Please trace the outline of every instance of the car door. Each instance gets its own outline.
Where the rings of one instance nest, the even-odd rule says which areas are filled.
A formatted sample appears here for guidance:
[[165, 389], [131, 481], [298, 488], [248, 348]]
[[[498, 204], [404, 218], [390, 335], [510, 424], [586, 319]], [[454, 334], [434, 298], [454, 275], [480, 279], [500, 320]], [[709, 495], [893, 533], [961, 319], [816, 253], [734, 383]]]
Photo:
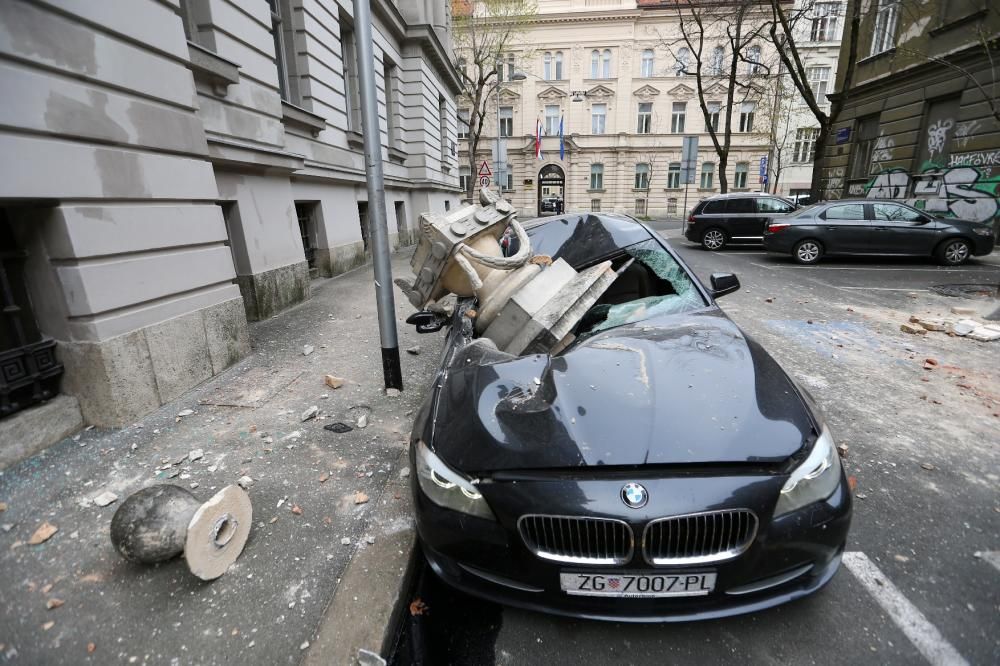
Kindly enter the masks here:
[[894, 202], [871, 202], [873, 221], [871, 243], [872, 251], [887, 254], [928, 255], [932, 253], [940, 233], [940, 225], [916, 209]]
[[795, 210], [795, 207], [791, 204], [775, 197], [760, 197], [755, 199], [756, 208], [760, 222], [760, 226], [756, 235], [763, 236], [763, 231], [772, 219], [779, 219], [789, 214]]
[[727, 200], [726, 209], [726, 215], [731, 237], [734, 241], [759, 240], [763, 235], [763, 219], [758, 214], [753, 198], [747, 197], [736, 197]]
[[818, 226], [821, 241], [827, 253], [867, 253], [870, 241], [871, 223], [866, 217], [865, 203], [857, 203], [844, 203], [831, 205], [819, 215]]

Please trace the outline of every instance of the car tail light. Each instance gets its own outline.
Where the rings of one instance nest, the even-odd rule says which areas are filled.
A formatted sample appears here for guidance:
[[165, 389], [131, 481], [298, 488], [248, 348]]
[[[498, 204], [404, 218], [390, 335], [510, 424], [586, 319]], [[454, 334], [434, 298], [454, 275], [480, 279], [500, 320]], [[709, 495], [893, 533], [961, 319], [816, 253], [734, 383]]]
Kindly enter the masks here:
[[770, 233], [776, 233], [787, 228], [792, 225], [785, 223], [775, 223], [771, 222], [767, 228]]
[[696, 220], [694, 214], [690, 214], [687, 220], [689, 223], [693, 223], [697, 221]]

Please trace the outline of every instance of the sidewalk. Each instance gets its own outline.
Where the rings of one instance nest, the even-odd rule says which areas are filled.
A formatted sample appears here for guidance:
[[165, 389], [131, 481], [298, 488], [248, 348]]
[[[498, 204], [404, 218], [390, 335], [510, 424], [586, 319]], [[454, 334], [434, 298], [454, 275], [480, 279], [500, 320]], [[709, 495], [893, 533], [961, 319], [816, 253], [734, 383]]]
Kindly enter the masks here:
[[[396, 300], [405, 391], [395, 398], [384, 395], [371, 265], [314, 285], [312, 300], [250, 329], [253, 353], [234, 367], [128, 428], [117, 431], [87, 431], [0, 473], [0, 580], [0, 663], [49, 664], [295, 664], [307, 654], [313, 663], [347, 663], [361, 646], [376, 653], [413, 542], [408, 482], [403, 480], [409, 430], [436, 365], [443, 335], [418, 335], [402, 321], [413, 309], [397, 289]], [[173, 483], [189, 489], [202, 501], [246, 474], [255, 480], [249, 490], [254, 509], [254, 526], [242, 556], [225, 576], [206, 584], [191, 576], [181, 558], [155, 567], [127, 563], [114, 551], [109, 538], [110, 518], [128, 495], [154, 483]], [[45, 521], [59, 530], [40, 546], [26, 544], [37, 528]], [[393, 276], [409, 276], [409, 248], [393, 256]], [[101, 509], [91, 501], [107, 489], [119, 500]], [[338, 421], [356, 428], [340, 435], [322, 427]], [[327, 373], [347, 380], [336, 391], [323, 384]], [[302, 423], [302, 413], [315, 404], [320, 416]], [[202, 448], [203, 458], [189, 462], [188, 452]], [[369, 425], [358, 429], [358, 418], [368, 411]], [[402, 351], [420, 345], [419, 356]], [[304, 344], [316, 349], [304, 356]]]

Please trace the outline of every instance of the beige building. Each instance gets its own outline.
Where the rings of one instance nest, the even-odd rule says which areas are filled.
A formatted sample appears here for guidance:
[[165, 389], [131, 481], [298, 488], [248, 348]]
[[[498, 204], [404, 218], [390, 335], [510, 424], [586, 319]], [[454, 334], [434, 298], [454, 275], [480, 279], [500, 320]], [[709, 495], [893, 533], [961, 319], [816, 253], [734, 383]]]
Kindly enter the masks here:
[[[505, 142], [508, 168], [501, 166], [504, 193], [525, 217], [537, 214], [542, 197], [564, 190], [565, 209], [627, 212], [639, 215], [682, 215], [686, 192], [688, 208], [701, 197], [719, 192], [718, 158], [705, 128], [705, 120], [697, 100], [695, 78], [684, 71], [693, 71], [692, 58], [685, 58], [674, 38], [679, 34], [677, 9], [655, 0], [539, 0], [537, 15], [503, 64], [504, 81], [499, 89], [500, 126]], [[731, 190], [759, 190], [760, 160], [769, 154], [773, 93], [755, 100], [737, 101], [732, 116], [733, 137], [727, 172]], [[682, 144], [684, 136], [697, 136], [699, 147], [692, 185], [681, 183]], [[488, 161], [492, 173], [497, 122], [493, 111], [487, 117], [476, 162]], [[709, 107], [724, 112], [727, 103], [724, 76], [707, 82]], [[480, 178], [465, 166], [467, 142], [460, 142], [460, 178]], [[543, 123], [542, 160], [535, 158], [535, 121]], [[763, 38], [759, 43], [762, 61], [773, 58], [773, 51]], [[563, 121], [565, 156], [560, 160], [559, 119]], [[511, 64], [526, 75], [523, 81], [511, 80]], [[723, 39], [708, 39], [706, 51], [723, 44]], [[722, 62], [732, 55], [721, 51]], [[747, 67], [741, 64], [741, 73], [748, 75]]]
[[[247, 320], [264, 319], [310, 297], [311, 281], [361, 265], [369, 254], [366, 192], [351, 0], [7, 0], [0, 4], [0, 244], [3, 273], [14, 287], [2, 295], [0, 351], [5, 374], [0, 379], [0, 419], [60, 390], [76, 398], [86, 422], [109, 426], [126, 424], [226, 368], [249, 352]], [[419, 213], [446, 210], [458, 203], [455, 103], [459, 85], [449, 42], [450, 6], [446, 0], [372, 0], [374, 48], [390, 236], [394, 245], [410, 242]]]

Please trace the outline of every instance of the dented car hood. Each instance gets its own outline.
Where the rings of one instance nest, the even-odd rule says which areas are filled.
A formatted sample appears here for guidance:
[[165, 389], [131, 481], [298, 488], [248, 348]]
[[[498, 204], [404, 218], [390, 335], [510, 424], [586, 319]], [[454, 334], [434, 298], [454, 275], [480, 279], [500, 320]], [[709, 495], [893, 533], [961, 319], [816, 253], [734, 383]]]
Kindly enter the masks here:
[[662, 316], [606, 331], [581, 342], [561, 356], [535, 355], [504, 361], [449, 369], [439, 386], [433, 411], [433, 449], [451, 465], [466, 472], [487, 473], [492, 471], [659, 464], [779, 463], [797, 452], [814, 435], [814, 420], [791, 380], [768, 354], [715, 307], [695, 312]]

